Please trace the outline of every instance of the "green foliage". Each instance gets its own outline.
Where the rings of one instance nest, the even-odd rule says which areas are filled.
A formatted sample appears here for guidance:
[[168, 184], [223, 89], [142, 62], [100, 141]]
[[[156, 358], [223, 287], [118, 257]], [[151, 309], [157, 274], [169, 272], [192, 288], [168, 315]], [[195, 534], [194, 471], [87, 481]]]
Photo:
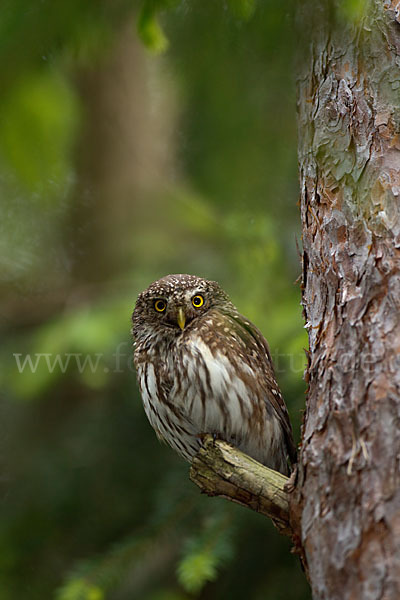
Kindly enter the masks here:
[[[3, 600], [56, 598], [60, 600], [174, 600], [232, 598], [303, 600], [309, 596], [301, 572], [287, 545], [266, 520], [239, 507], [202, 496], [188, 480], [188, 466], [157, 441], [143, 413], [132, 367], [130, 316], [136, 294], [151, 281], [169, 272], [190, 272], [219, 280], [242, 312], [250, 317], [268, 337], [280, 382], [297, 430], [303, 401], [302, 364], [306, 342], [296, 281], [300, 270], [294, 237], [299, 236], [294, 87], [291, 74], [293, 30], [287, 16], [294, 8], [272, 1], [239, 0], [204, 2], [102, 0], [45, 2], [6, 1], [0, 23], [0, 192], [2, 212], [0, 223], [1, 354], [2, 420], [7, 435], [0, 436], [5, 463], [0, 524], [0, 596]], [[36, 369], [19, 369], [15, 356], [44, 355]], [[153, 56], [131, 42], [134, 24]], [[80, 369], [75, 356], [88, 363]]]
[[221, 566], [225, 566], [233, 557], [232, 532], [232, 524], [226, 515], [214, 515], [205, 521], [204, 525], [200, 532], [186, 543], [184, 554], [179, 563], [177, 570], [178, 580], [186, 591], [193, 594], [198, 594], [207, 583], [215, 580], [218, 575], [218, 570]]
[[144, 598], [144, 600], [188, 600], [188, 596], [180, 591], [178, 590], [170, 590], [165, 588], [152, 593]]
[[20, 181], [32, 188], [56, 180], [65, 181], [70, 170], [70, 152], [76, 129], [78, 108], [73, 92], [57, 71], [42, 70], [20, 79], [0, 101], [0, 149], [2, 157], [15, 172]]
[[190, 554], [180, 563], [178, 571], [178, 578], [183, 587], [190, 593], [198, 593], [204, 586], [207, 582], [214, 581], [217, 577], [217, 567], [218, 562], [217, 558], [209, 548], [205, 548], [199, 551]]
[[121, 340], [125, 351], [130, 353], [130, 342], [127, 327], [127, 316], [131, 309], [129, 301], [117, 298], [112, 302], [90, 306], [82, 305], [78, 310], [63, 314], [60, 319], [50, 320], [23, 343], [24, 352], [15, 357], [9, 346], [4, 351], [4, 364], [8, 366], [0, 374], [0, 382], [19, 398], [33, 399], [44, 393], [63, 378], [77, 378], [93, 389], [104, 387], [109, 379], [112, 369], [116, 367], [112, 355]]
[[[155, 548], [154, 536], [138, 538], [130, 538], [120, 543], [102, 556], [79, 564], [75, 573], [72, 573], [56, 594], [56, 600], [93, 600], [106, 598], [109, 592], [116, 588], [123, 580], [129, 569], [138, 569], [146, 561], [147, 555], [153, 553]], [[158, 536], [157, 543], [163, 543]]]
[[229, 0], [229, 5], [234, 14], [239, 18], [246, 20], [250, 19], [254, 15], [256, 0]]
[[158, 16], [161, 11], [172, 7], [176, 2], [176, 0], [143, 0], [137, 21], [137, 31], [142, 41], [146, 46], [150, 50], [156, 54], [164, 52], [168, 47], [169, 43], [160, 25]]
[[64, 586], [61, 592], [57, 596], [59, 600], [104, 600], [104, 595], [101, 589], [87, 582], [83, 579], [75, 579]]

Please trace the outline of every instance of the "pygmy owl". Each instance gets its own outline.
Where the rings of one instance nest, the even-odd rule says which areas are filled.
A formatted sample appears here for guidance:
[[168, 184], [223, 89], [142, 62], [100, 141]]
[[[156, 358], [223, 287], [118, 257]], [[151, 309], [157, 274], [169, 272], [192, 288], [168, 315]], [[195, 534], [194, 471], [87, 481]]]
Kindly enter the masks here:
[[287, 475], [289, 471], [288, 460], [294, 462], [296, 453], [288, 413], [276, 381], [268, 345], [260, 331], [247, 319], [241, 315], [217, 282], [206, 280], [196, 276], [178, 274], [167, 276], [153, 283], [139, 295], [132, 317], [135, 343], [134, 358], [140, 390], [146, 414], [158, 437], [165, 441], [189, 462], [199, 450], [202, 434], [209, 433], [222, 438], [265, 465]]

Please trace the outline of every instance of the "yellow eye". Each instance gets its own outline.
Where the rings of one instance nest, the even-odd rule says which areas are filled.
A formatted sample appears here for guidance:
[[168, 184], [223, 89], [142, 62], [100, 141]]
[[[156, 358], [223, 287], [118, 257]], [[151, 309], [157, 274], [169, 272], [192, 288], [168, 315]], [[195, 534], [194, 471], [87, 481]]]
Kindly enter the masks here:
[[199, 308], [200, 307], [204, 304], [204, 300], [203, 296], [199, 295], [197, 295], [192, 298], [192, 303], [195, 308]]
[[164, 312], [166, 308], [167, 304], [165, 300], [161, 299], [155, 300], [154, 307], [157, 312]]

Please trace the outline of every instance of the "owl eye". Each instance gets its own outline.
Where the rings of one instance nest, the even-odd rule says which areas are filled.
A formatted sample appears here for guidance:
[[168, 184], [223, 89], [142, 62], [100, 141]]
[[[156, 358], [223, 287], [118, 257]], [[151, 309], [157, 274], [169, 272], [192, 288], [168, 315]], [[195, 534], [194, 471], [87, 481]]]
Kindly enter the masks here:
[[159, 299], [154, 302], [154, 307], [157, 312], [161, 312], [160, 313], [165, 311], [167, 304], [167, 302], [166, 301], [162, 299]]
[[192, 303], [195, 308], [199, 308], [200, 307], [204, 304], [204, 300], [203, 296], [199, 295], [195, 295], [192, 299]]

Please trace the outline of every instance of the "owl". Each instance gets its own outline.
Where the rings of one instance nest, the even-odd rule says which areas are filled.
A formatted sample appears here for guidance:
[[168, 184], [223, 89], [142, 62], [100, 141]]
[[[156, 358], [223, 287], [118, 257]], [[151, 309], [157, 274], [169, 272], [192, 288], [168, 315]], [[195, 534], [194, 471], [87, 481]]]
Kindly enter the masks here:
[[217, 282], [190, 275], [176, 274], [167, 276], [153, 283], [139, 295], [133, 313], [134, 359], [138, 381], [145, 412], [158, 437], [168, 443], [177, 453], [190, 462], [200, 447], [203, 434], [210, 433], [230, 443], [263, 464], [286, 475], [290, 472], [289, 462], [294, 463], [296, 453], [289, 416], [275, 377], [268, 345], [262, 334], [248, 319], [241, 315]]

